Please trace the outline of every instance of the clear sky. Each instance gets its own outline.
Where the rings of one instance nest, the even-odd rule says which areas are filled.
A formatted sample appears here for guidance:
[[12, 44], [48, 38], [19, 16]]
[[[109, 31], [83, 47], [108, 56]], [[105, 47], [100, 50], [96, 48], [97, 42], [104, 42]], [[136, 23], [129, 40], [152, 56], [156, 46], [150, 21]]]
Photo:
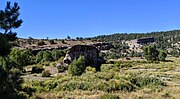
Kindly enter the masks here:
[[0, 0], [0, 9], [4, 9], [5, 5], [6, 5], [6, 1], [18, 2], [20, 7], [21, 7], [20, 12], [21, 13], [20, 18], [22, 18], [24, 22], [20, 28], [16, 30], [18, 34], [18, 37], [29, 38], [27, 37], [40, 38], [47, 38], [45, 37], [54, 38], [64, 38], [68, 35], [73, 38], [78, 37], [91, 37], [95, 36], [102, 35], [117, 33], [131, 33], [142, 32], [163, 31], [176, 29], [180, 29], [180, 0]]

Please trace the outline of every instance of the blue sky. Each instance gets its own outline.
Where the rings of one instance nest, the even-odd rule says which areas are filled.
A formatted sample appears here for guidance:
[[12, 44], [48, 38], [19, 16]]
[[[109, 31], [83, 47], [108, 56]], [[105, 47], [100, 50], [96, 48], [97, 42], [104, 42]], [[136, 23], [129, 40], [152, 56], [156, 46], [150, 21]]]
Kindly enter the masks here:
[[163, 31], [176, 29], [180, 29], [180, 0], [0, 0], [0, 9], [4, 9], [6, 1], [18, 2], [21, 8], [20, 11], [21, 15], [20, 16], [24, 21], [22, 25], [19, 29], [13, 30], [18, 33], [18, 37], [26, 38], [30, 37], [37, 38], [47, 38], [45, 37], [54, 38], [65, 38], [69, 34], [72, 38], [79, 37], [91, 37], [95, 36], [102, 35], [117, 33], [131, 33], [142, 32]]

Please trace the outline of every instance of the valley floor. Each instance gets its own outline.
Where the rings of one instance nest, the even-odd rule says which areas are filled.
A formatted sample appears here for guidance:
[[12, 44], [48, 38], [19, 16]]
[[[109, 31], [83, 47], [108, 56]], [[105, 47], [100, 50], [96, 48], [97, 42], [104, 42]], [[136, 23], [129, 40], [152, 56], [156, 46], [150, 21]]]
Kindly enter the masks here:
[[61, 73], [57, 76], [50, 78], [44, 78], [43, 80], [33, 79], [26, 79], [22, 86], [23, 88], [29, 87], [34, 91], [31, 97], [34, 98], [40, 97], [49, 99], [50, 98], [54, 99], [55, 98], [59, 98], [92, 99], [97, 99], [105, 97], [119, 97], [123, 99], [140, 99], [144, 98], [153, 99], [160, 99], [165, 98], [180, 99], [180, 58], [175, 58], [169, 57], [167, 62], [161, 62], [149, 63], [143, 60], [134, 60], [124, 61], [122, 60], [113, 64], [103, 64], [101, 67], [101, 71], [99, 72], [94, 71], [92, 67], [86, 68], [86, 72], [83, 75], [74, 77], [70, 76], [66, 73]]

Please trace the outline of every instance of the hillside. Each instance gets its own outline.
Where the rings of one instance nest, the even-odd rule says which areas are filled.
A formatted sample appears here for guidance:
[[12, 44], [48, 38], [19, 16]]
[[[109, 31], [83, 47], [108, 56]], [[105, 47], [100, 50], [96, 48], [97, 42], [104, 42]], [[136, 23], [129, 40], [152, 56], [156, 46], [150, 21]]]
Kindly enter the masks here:
[[[179, 56], [180, 54], [180, 30], [174, 30], [172, 31], [153, 32], [149, 33], [133, 33], [129, 34], [125, 33], [120, 34], [120, 33], [109, 35], [102, 35], [95, 37], [82, 39], [78, 40], [74, 39], [35, 39], [31, 38], [27, 39], [20, 38], [16, 40], [16, 41], [11, 44], [13, 44], [15, 48], [24, 49], [30, 49], [34, 51], [36, 53], [39, 51], [49, 50], [58, 49], [65, 49], [74, 45], [94, 45], [99, 48], [99, 46], [101, 47], [100, 49], [104, 48], [105, 52], [108, 52], [106, 56], [108, 58], [106, 59], [113, 58], [118, 58], [126, 56], [134, 56], [130, 54], [136, 53], [135, 54], [135, 56], [143, 56], [142, 55], [143, 47], [150, 44], [156, 44], [157, 48], [166, 50], [168, 53], [174, 56]], [[155, 41], [145, 44], [138, 43], [138, 40], [142, 40], [145, 39], [152, 39]], [[112, 50], [108, 50], [112, 48], [114, 48]]]
[[111, 42], [117, 42], [128, 41], [136, 39], [151, 37], [155, 38], [155, 43], [156, 43], [158, 48], [163, 48], [161, 49], [170, 48], [174, 48], [175, 46], [179, 46], [179, 44], [178, 44], [180, 40], [180, 30], [173, 30], [171, 31], [163, 31], [159, 32], [143, 33], [128, 33], [130, 34], [124, 33], [120, 33], [109, 35], [101, 35], [96, 37], [88, 38], [86, 39], [90, 39], [94, 41], [98, 41]]

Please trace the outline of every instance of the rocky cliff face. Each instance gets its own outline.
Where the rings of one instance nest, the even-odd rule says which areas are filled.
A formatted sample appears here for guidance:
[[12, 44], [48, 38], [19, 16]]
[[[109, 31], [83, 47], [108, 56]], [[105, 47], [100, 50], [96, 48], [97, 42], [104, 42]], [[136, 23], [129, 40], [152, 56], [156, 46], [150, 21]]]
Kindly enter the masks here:
[[87, 65], [91, 65], [91, 66], [95, 65], [99, 65], [97, 64], [100, 63], [101, 59], [99, 57], [99, 51], [95, 46], [91, 45], [76, 45], [74, 46], [73, 46], [67, 50], [67, 53], [64, 59], [64, 63], [69, 64], [75, 59], [76, 59], [80, 56], [84, 56], [85, 57], [85, 61]]
[[91, 60], [92, 61], [97, 58], [98, 58], [99, 51], [95, 46], [89, 45], [74, 45], [76, 46], [72, 46], [72, 47], [68, 49], [67, 53], [64, 59], [64, 63], [65, 63], [69, 64], [70, 63], [75, 59], [76, 59], [80, 56], [84, 56], [86, 61], [89, 62]]
[[137, 39], [137, 43], [140, 44], [146, 44], [155, 42], [155, 38], [151, 37], [152, 38], [148, 37], [150, 38], [145, 38]]

